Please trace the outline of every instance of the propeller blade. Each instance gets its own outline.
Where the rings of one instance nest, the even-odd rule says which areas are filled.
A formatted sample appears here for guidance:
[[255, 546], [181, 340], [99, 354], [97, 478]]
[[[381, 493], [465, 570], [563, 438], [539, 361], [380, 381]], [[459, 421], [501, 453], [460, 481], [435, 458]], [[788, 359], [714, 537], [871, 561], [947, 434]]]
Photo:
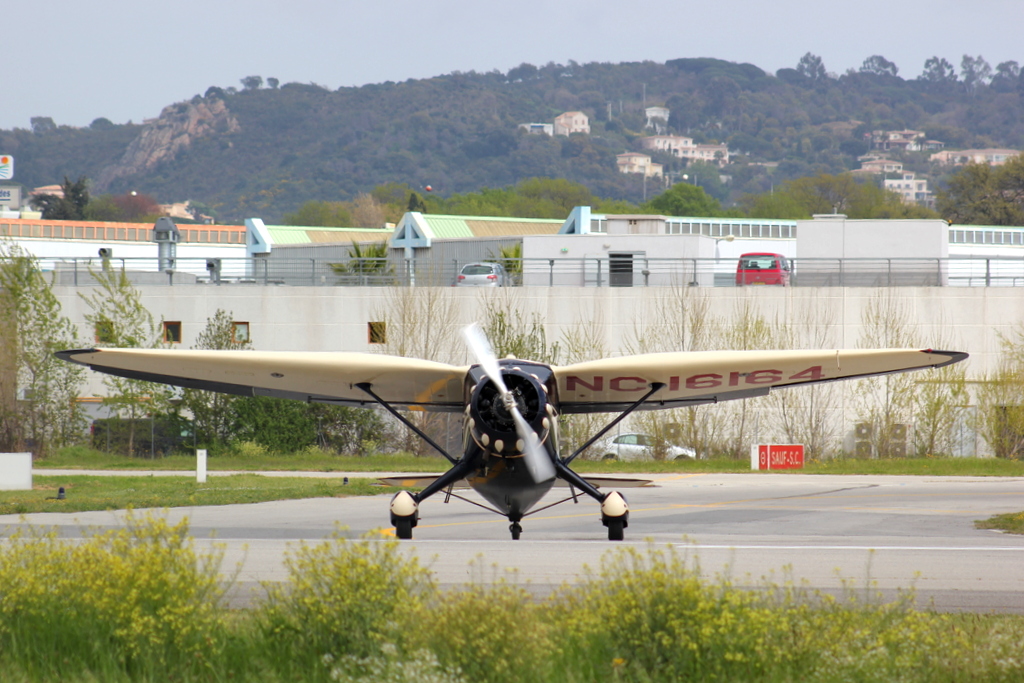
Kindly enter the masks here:
[[531, 475], [535, 482], [543, 482], [554, 478], [556, 473], [554, 466], [547, 451], [541, 446], [538, 435], [528, 424], [516, 406], [512, 412], [513, 418], [516, 424], [517, 432], [524, 443], [524, 461]]
[[463, 328], [463, 335], [469, 349], [488, 377], [498, 388], [500, 393], [503, 397], [509, 393], [503, 380], [497, 360], [487, 337], [477, 323], [473, 323]]
[[555, 478], [555, 469], [547, 452], [541, 445], [538, 436], [522, 416], [514, 397], [508, 390], [503, 378], [495, 355], [487, 337], [477, 323], [472, 323], [463, 329], [463, 335], [469, 348], [486, 375], [497, 387], [505, 407], [512, 416], [515, 424], [517, 434], [524, 444], [524, 461], [534, 481], [541, 482]]

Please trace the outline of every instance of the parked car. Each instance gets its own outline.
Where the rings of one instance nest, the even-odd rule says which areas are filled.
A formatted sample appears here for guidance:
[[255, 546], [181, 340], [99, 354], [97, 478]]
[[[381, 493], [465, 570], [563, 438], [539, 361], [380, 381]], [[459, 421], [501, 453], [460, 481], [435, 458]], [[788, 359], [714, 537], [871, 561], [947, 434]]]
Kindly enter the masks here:
[[736, 286], [755, 285], [768, 285], [789, 286], [792, 268], [790, 263], [785, 256], [775, 253], [746, 253], [741, 255], [737, 266], [736, 281]]
[[[656, 450], [656, 441], [654, 437], [640, 433], [625, 433], [599, 443], [594, 446], [603, 460], [620, 460], [624, 461], [647, 460], [653, 460]], [[696, 459], [696, 453], [692, 448], [676, 446], [671, 444], [665, 444], [665, 460], [688, 459]]]
[[465, 264], [461, 269], [455, 281], [455, 286], [487, 286], [491, 287], [510, 286], [514, 283], [505, 268], [500, 263], [486, 262]]

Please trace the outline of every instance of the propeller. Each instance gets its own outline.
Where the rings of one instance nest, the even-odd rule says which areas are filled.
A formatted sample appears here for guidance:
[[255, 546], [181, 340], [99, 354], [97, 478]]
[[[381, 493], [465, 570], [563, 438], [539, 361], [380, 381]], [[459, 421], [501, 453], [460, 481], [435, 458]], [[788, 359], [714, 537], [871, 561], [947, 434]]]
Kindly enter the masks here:
[[487, 376], [497, 388], [504, 407], [513, 418], [517, 434], [524, 444], [523, 452], [525, 464], [535, 482], [547, 481], [555, 477], [555, 470], [550, 458], [541, 444], [538, 436], [524, 418], [519, 408], [514, 395], [509, 391], [502, 376], [496, 357], [486, 336], [478, 324], [474, 323], [462, 329], [467, 346]]

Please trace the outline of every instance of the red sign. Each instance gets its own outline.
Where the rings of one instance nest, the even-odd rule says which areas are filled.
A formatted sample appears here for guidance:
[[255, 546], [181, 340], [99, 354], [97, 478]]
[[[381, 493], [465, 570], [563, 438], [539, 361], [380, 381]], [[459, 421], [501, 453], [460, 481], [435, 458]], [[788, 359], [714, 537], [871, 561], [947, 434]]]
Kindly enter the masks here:
[[799, 444], [789, 444], [787, 445], [760, 445], [754, 446], [752, 456], [752, 469], [761, 470], [796, 469], [804, 468], [804, 446]]

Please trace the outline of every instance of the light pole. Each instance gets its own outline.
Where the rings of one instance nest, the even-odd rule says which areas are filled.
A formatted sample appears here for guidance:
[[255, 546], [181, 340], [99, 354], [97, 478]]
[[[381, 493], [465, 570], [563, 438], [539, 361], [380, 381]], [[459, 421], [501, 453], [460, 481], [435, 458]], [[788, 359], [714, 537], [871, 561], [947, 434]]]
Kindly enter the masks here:
[[735, 236], [731, 234], [718, 238], [715, 238], [715, 253], [716, 265], [720, 258], [719, 249], [719, 243], [722, 241], [731, 242], [735, 240]]

